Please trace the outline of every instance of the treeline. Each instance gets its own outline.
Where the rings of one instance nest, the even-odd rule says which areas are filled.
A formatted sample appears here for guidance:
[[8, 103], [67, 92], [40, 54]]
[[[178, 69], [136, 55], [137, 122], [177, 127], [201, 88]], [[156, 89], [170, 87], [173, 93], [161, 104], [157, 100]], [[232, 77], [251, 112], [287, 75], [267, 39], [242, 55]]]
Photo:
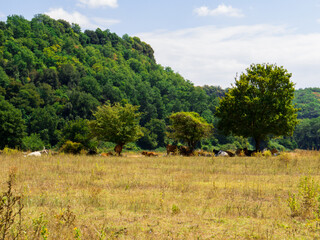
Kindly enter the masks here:
[[[165, 134], [169, 115], [174, 112], [197, 112], [209, 123], [216, 123], [214, 116], [215, 110], [219, 103], [219, 98], [224, 96], [226, 90], [212, 86], [197, 87], [169, 67], [164, 67], [156, 63], [152, 47], [138, 38], [125, 35], [121, 37], [107, 30], [83, 30], [76, 24], [71, 24], [63, 20], [55, 20], [43, 14], [38, 14], [30, 21], [21, 16], [13, 15], [8, 17], [6, 22], [0, 22], [0, 130], [1, 134], [0, 147], [17, 147], [25, 149], [35, 143], [49, 147], [61, 146], [66, 140], [83, 141], [90, 148], [90, 142], [87, 129], [87, 120], [93, 119], [92, 113], [100, 106], [107, 102], [114, 103], [124, 101], [140, 106], [139, 111], [142, 113], [140, 123], [144, 128], [144, 137], [137, 141], [135, 146], [145, 149], [154, 149], [162, 147], [169, 141]], [[310, 132], [316, 131], [314, 121], [319, 122], [319, 112], [318, 96], [320, 89], [297, 90], [295, 103], [304, 110], [299, 112], [299, 118], [303, 119], [293, 137], [274, 140], [270, 143], [275, 147], [302, 148], [318, 147], [316, 138], [304, 132], [308, 126]], [[216, 130], [211, 138], [202, 142], [199, 147], [211, 148], [215, 146], [227, 148], [236, 148], [251, 144], [250, 140], [232, 136], [224, 136]]]

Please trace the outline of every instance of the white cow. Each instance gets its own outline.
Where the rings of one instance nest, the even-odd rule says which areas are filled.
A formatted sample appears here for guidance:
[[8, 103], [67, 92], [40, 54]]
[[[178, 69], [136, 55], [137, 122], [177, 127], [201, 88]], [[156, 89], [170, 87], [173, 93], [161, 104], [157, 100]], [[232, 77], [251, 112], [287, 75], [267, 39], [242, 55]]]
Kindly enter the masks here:
[[47, 154], [48, 156], [48, 150], [47, 150], [44, 148], [43, 150], [39, 151], [32, 152], [26, 155], [28, 157], [33, 157], [33, 156], [37, 157], [41, 157], [42, 154]]
[[217, 156], [224, 157], [228, 157], [229, 156], [227, 152], [221, 150], [214, 156], [216, 156], [219, 157]]

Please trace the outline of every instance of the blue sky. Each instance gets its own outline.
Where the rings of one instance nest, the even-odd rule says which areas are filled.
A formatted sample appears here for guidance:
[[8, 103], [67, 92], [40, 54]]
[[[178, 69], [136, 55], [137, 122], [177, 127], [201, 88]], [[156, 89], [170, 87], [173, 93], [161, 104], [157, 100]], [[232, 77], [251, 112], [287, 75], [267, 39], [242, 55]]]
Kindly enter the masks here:
[[47, 0], [14, 0], [8, 1], [0, 0], [0, 20], [5, 21], [7, 16], [14, 14], [22, 15], [29, 20], [36, 14], [44, 13], [56, 19], [62, 19], [79, 24], [83, 30], [101, 28], [102, 30], [107, 29], [121, 36], [126, 33], [132, 36], [138, 36], [153, 47], [157, 62], [164, 66], [168, 66], [196, 85], [219, 85], [223, 87], [230, 87], [237, 74], [241, 74], [252, 63], [271, 63], [283, 66], [293, 74], [292, 81], [296, 83], [296, 88], [315, 87], [320, 87], [320, 0], [271, 0], [267, 1], [255, 0], [160, 0]]

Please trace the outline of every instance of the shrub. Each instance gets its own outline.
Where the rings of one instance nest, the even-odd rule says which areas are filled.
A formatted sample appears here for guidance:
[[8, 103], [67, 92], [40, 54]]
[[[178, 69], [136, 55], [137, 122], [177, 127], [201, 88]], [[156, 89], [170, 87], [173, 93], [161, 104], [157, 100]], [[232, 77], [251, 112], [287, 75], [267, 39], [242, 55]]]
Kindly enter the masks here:
[[309, 177], [302, 177], [300, 180], [298, 188], [299, 188], [298, 194], [295, 194], [289, 193], [289, 198], [287, 199], [288, 205], [291, 211], [291, 217], [295, 217], [299, 216], [306, 219], [311, 219], [319, 217], [320, 213], [320, 204], [319, 200], [320, 196], [319, 188], [318, 184], [316, 184], [313, 178]]
[[140, 151], [141, 150], [136, 144], [131, 142], [132, 143], [128, 143], [128, 144], [124, 146], [124, 150], [125, 149], [129, 151]]
[[80, 143], [70, 141], [66, 141], [61, 148], [60, 151], [65, 153], [78, 154], [83, 150], [84, 150], [84, 146]]
[[269, 157], [273, 156], [272, 155], [271, 151], [269, 150], [267, 150], [263, 152], [263, 155], [268, 158]]
[[181, 211], [179, 207], [177, 205], [173, 204], [172, 206], [172, 210], [171, 208], [172, 212], [173, 216], [175, 214], [179, 214]]
[[42, 150], [45, 145], [43, 141], [41, 139], [39, 134], [34, 134], [34, 133], [29, 136], [24, 137], [22, 140], [22, 150], [26, 150], [25, 151], [29, 150], [33, 151]]
[[13, 149], [6, 147], [5, 147], [2, 152], [3, 154], [10, 155], [18, 154], [19, 152], [19, 150], [17, 149]]

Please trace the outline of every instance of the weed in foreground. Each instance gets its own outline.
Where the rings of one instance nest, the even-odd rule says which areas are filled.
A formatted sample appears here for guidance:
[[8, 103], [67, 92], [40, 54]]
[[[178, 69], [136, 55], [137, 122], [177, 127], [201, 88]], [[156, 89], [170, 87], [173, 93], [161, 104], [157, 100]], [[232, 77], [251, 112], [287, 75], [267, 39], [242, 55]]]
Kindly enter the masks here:
[[32, 219], [33, 230], [34, 236], [35, 237], [39, 238], [41, 236], [43, 240], [47, 239], [49, 234], [47, 226], [48, 222], [48, 220], [46, 220], [44, 215], [42, 212], [38, 218], [36, 218]]
[[68, 226], [66, 227], [74, 226], [74, 224], [76, 216], [71, 210], [71, 207], [68, 205], [66, 210], [61, 211], [60, 213], [56, 215], [57, 221], [58, 219], [58, 224], [62, 226]]
[[288, 205], [291, 211], [291, 217], [300, 217], [304, 219], [310, 219], [319, 218], [320, 214], [320, 200], [319, 202], [320, 197], [319, 186], [315, 182], [313, 178], [309, 177], [301, 177], [298, 187], [299, 189], [298, 194], [289, 193], [289, 198], [287, 199]]
[[9, 178], [7, 182], [8, 185], [7, 190], [0, 195], [0, 236], [1, 240], [3, 240], [10, 236], [13, 239], [18, 239], [22, 232], [22, 210], [24, 206], [22, 202], [22, 196], [14, 196], [12, 190], [15, 178], [16, 178], [16, 168], [12, 168], [9, 172]]

